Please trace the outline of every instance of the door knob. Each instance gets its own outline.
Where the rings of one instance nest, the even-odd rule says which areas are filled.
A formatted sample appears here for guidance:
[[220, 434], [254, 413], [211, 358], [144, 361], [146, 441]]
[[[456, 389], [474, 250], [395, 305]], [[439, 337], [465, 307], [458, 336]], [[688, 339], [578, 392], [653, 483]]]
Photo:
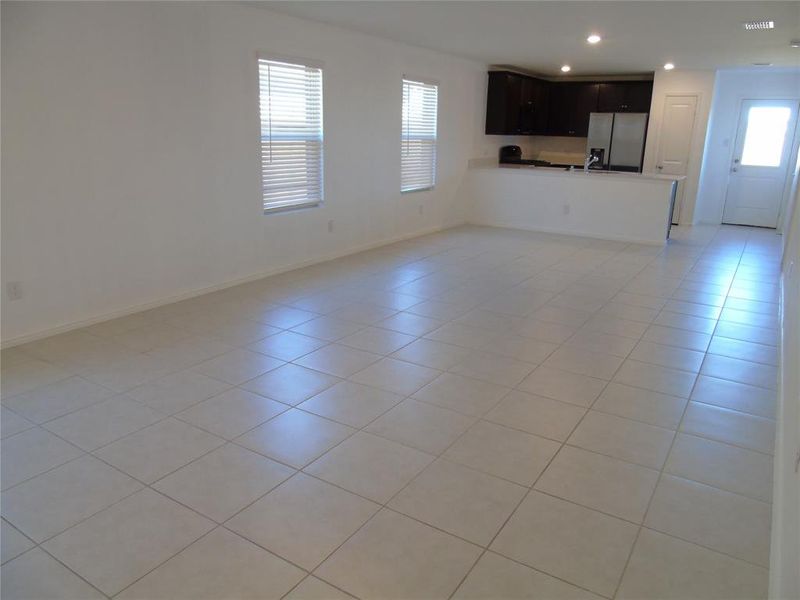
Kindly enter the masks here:
[[739, 158], [735, 158], [733, 162], [737, 164], [741, 161], [740, 160]]
[[663, 165], [659, 165], [656, 167], [660, 170], [664, 169], [663, 168]]
[[735, 166], [733, 169], [732, 167], [732, 172], [737, 172], [738, 170]]

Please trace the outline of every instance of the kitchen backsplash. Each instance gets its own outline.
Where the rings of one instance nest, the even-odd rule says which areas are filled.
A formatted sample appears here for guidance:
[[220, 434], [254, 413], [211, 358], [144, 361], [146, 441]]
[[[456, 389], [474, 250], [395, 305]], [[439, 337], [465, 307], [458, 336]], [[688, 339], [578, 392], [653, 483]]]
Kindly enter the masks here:
[[545, 160], [556, 163], [577, 164], [582, 164], [585, 157], [587, 138], [548, 136], [484, 136], [484, 149], [482, 158], [497, 161], [500, 147], [507, 145], [517, 145], [521, 147], [523, 158]]

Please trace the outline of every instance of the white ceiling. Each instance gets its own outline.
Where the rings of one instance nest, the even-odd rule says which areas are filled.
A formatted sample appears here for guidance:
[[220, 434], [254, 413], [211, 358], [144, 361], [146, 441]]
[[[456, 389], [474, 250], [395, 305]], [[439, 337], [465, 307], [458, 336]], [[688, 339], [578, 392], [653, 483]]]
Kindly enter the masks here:
[[[654, 71], [670, 60], [677, 68], [694, 69], [745, 67], [755, 62], [767, 62], [779, 66], [800, 66], [800, 49], [789, 48], [789, 40], [800, 37], [800, 2], [739, 1], [549, 1], [366, 1], [313, 0], [255, 3], [276, 11], [327, 23], [492, 64], [508, 64], [546, 75], [557, 75], [562, 64], [568, 63], [573, 67], [572, 75], [636, 73]], [[748, 32], [743, 30], [741, 22], [758, 19], [775, 20], [775, 30]], [[587, 44], [584, 39], [591, 32], [598, 32], [605, 39], [595, 47]]]

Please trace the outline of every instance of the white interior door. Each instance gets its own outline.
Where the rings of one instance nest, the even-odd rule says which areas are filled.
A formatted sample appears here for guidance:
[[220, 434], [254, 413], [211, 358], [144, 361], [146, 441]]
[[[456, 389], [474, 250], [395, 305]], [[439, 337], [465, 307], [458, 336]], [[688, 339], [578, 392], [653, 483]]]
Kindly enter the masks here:
[[773, 228], [777, 226], [789, 164], [797, 116], [797, 101], [787, 100], [743, 100], [741, 108], [732, 164], [729, 175], [723, 218], [723, 223], [758, 226]]
[[[664, 174], [683, 176], [687, 174], [698, 99], [696, 95], [666, 95], [660, 132], [656, 166], [659, 171]], [[677, 224], [680, 214], [685, 187], [684, 182], [679, 181], [672, 218], [672, 223]]]

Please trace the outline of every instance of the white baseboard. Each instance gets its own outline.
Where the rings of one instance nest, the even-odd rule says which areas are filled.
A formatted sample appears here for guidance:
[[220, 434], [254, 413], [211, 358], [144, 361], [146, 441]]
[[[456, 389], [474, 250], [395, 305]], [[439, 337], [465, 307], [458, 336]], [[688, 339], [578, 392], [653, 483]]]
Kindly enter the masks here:
[[131, 306], [121, 309], [104, 313], [87, 319], [66, 323], [2, 341], [0, 347], [4, 349], [118, 318], [188, 299], [301, 268], [328, 261], [413, 238], [438, 232], [465, 224], [461, 223], [433, 227], [402, 235], [352, 247], [342, 251], [335, 252], [233, 280], [229, 280], [222, 283], [192, 290], [145, 303]]
[[659, 246], [666, 244], [666, 239], [662, 242], [658, 242], [651, 240], [643, 239], [627, 236], [601, 235], [594, 233], [556, 228], [552, 228], [523, 225], [516, 223], [497, 222], [487, 223], [483, 222], [469, 221], [468, 225], [503, 228], [555, 234], [604, 240], [616, 241], [641, 244]]

